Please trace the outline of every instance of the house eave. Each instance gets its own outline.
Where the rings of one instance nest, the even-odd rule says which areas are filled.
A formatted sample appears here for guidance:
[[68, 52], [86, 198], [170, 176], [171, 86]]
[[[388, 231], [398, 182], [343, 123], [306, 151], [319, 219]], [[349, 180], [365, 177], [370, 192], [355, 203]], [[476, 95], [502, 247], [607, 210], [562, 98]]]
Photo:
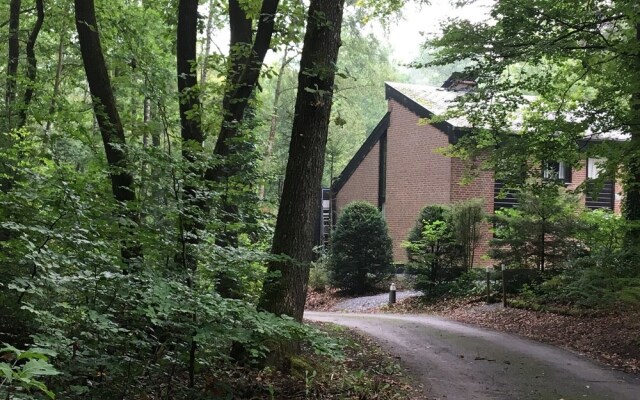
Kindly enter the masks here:
[[[394, 100], [408, 109], [419, 117], [428, 119], [432, 118], [435, 114], [424, 106], [414, 100], [393, 87], [387, 83], [385, 83], [385, 98]], [[468, 131], [468, 128], [456, 126], [447, 121], [443, 121], [430, 123], [430, 124], [438, 129], [448, 136], [449, 144], [456, 144], [461, 137]]]
[[390, 118], [390, 114], [388, 111], [355, 154], [341, 173], [335, 180], [331, 186], [331, 193], [335, 195], [339, 192], [357, 169], [362, 162], [387, 130], [389, 126]]

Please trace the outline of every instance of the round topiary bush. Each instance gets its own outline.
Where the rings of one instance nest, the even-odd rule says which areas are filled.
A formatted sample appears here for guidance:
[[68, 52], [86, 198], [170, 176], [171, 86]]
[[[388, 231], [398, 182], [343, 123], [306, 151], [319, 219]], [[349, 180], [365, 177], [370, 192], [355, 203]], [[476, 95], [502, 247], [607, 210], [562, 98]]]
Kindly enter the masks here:
[[367, 202], [353, 202], [346, 207], [339, 219], [332, 237], [332, 244], [329, 263], [331, 285], [348, 293], [359, 294], [367, 293], [374, 290], [384, 281], [388, 280], [394, 269], [392, 262], [392, 242], [389, 236], [386, 222], [378, 209]]

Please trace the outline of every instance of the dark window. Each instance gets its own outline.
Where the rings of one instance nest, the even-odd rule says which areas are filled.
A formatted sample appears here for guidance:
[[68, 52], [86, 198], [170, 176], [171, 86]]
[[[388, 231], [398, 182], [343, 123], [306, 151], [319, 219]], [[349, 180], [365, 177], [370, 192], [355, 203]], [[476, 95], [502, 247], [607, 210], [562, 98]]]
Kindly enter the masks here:
[[[602, 171], [601, 165], [607, 160], [596, 158], [589, 158], [587, 161], [587, 189], [585, 202], [585, 206], [590, 209], [600, 209], [604, 208], [614, 210], [615, 192], [615, 185], [614, 180], [610, 179], [601, 180], [600, 175]], [[597, 181], [599, 178], [601, 181]]]
[[515, 190], [506, 188], [505, 187], [504, 181], [497, 179], [494, 183], [494, 211], [505, 208], [511, 208], [517, 205], [517, 193]]

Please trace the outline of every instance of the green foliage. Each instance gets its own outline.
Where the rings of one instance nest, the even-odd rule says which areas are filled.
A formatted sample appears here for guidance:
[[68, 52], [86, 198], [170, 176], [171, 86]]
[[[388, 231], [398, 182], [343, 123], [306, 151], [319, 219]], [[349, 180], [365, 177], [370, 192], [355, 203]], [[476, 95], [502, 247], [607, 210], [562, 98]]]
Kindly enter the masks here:
[[60, 372], [55, 369], [48, 361], [48, 356], [55, 356], [54, 352], [45, 349], [37, 348], [32, 348], [26, 351], [22, 351], [12, 346], [5, 344], [5, 347], [0, 349], [0, 353], [3, 360], [11, 360], [10, 363], [6, 362], [0, 362], [0, 395], [9, 399], [14, 392], [25, 391], [30, 392], [33, 388], [42, 392], [52, 399], [56, 397], [54, 392], [48, 389], [46, 385], [42, 380], [46, 377], [58, 375]]
[[[458, 98], [456, 106], [447, 115], [463, 116], [475, 129], [456, 144], [453, 154], [471, 160], [480, 155], [488, 156], [485, 166], [496, 173], [497, 177], [515, 183], [523, 181], [523, 177], [539, 178], [540, 170], [534, 167], [550, 160], [563, 160], [567, 165], [578, 166], [587, 154], [607, 158], [600, 179], [621, 179], [626, 194], [623, 211], [628, 220], [640, 220], [639, 186], [637, 181], [639, 165], [637, 140], [625, 140], [639, 135], [640, 107], [638, 108], [640, 59], [636, 56], [640, 48], [637, 6], [627, 1], [605, 1], [583, 2], [572, 0], [500, 0], [493, 3], [490, 11], [491, 21], [475, 23], [453, 19], [444, 27], [442, 36], [431, 41], [435, 59], [430, 65], [441, 65], [472, 60], [465, 70], [466, 75], [477, 77], [477, 90]], [[640, 241], [639, 229], [634, 227], [627, 233], [633, 243]], [[584, 140], [590, 143], [588, 147], [577, 145]]]
[[361, 294], [375, 290], [379, 284], [388, 279], [393, 271], [392, 258], [392, 244], [384, 218], [377, 208], [366, 202], [353, 202], [344, 209], [333, 234], [329, 265], [330, 271], [330, 280], [333, 286], [350, 293]]
[[518, 207], [511, 209], [498, 210], [491, 219], [494, 225], [494, 237], [490, 242], [491, 249], [489, 255], [503, 265], [508, 267], [523, 268], [536, 268], [542, 271], [549, 268], [559, 268], [565, 266], [569, 257], [584, 250], [575, 236], [579, 230], [577, 204], [577, 199], [569, 194], [564, 193], [562, 189], [552, 184], [542, 184], [533, 189], [524, 189], [518, 192]]
[[327, 254], [322, 254], [316, 261], [312, 263], [309, 276], [309, 280], [308, 285], [311, 290], [318, 292], [323, 292], [329, 285], [330, 280], [329, 277], [329, 258]]
[[425, 291], [426, 293], [439, 292], [438, 286], [456, 279], [463, 271], [461, 264], [462, 247], [456, 242], [454, 227], [451, 218], [451, 211], [450, 207], [439, 205], [423, 207], [415, 226], [410, 233], [407, 241], [402, 244], [407, 250], [409, 261], [408, 272], [417, 275], [416, 288]]
[[519, 293], [522, 305], [538, 309], [543, 308], [577, 310], [611, 309], [619, 307], [640, 307], [638, 296], [640, 285], [638, 273], [638, 254], [624, 246], [624, 237], [628, 224], [623, 218], [608, 211], [597, 210], [595, 211], [584, 211], [575, 217], [578, 222], [579, 229], [575, 230], [571, 236], [564, 238], [580, 251], [566, 252], [561, 260], [562, 269], [551, 274], [536, 275], [526, 274], [517, 274], [509, 278], [508, 292]]
[[[11, 378], [12, 391], [18, 386], [50, 390], [63, 399], [105, 398], [199, 398], [208, 378], [221, 368], [235, 365], [231, 348], [242, 346], [246, 351], [246, 361], [260, 363], [274, 344], [296, 342], [317, 352], [334, 356], [339, 352], [333, 339], [295, 321], [255, 310], [266, 272], [275, 215], [258, 207], [255, 191], [260, 133], [271, 112], [253, 98], [239, 137], [228, 144], [244, 149], [230, 161], [210, 156], [222, 118], [220, 107], [228, 73], [227, 54], [202, 54], [202, 62], [192, 64], [200, 77], [206, 68], [209, 74], [190, 95], [199, 95], [203, 108], [187, 112], [190, 118], [201, 117], [206, 137], [203, 152], [180, 140], [179, 99], [175, 86], [176, 2], [95, 1], [102, 45], [126, 138], [127, 165], [134, 178], [135, 201], [124, 205], [113, 200], [108, 176], [121, 171], [108, 169], [74, 33], [73, 3], [45, 0], [45, 22], [37, 43], [38, 75], [33, 85], [35, 96], [27, 111], [26, 126], [16, 130], [15, 119], [3, 111], [0, 117], [0, 333], [0, 340], [19, 348], [34, 346], [54, 350], [58, 355], [50, 362], [60, 374], [46, 376], [47, 389], [39, 384], [47, 370], [40, 359], [22, 361], [9, 371], [2, 363], [3, 395]], [[281, 1], [272, 46], [297, 48], [304, 26], [305, 5], [300, 1]], [[221, 182], [205, 182], [201, 173], [227, 162], [241, 166], [238, 174]], [[119, 251], [130, 241], [140, 245], [144, 257], [134, 269], [124, 263]], [[23, 3], [19, 36], [23, 44], [36, 18], [32, 7]], [[209, 18], [216, 29], [226, 29], [227, 17], [212, 0]], [[16, 99], [20, 99], [28, 83], [24, 77], [25, 57], [21, 52]], [[285, 159], [288, 118], [282, 125], [277, 160]], [[261, 1], [240, 1], [242, 8], [256, 17]], [[380, 95], [373, 110], [363, 99], [360, 109], [381, 114], [385, 105]], [[239, 214], [232, 224], [221, 204], [234, 203]], [[231, 281], [235, 299], [221, 298], [220, 287]], [[288, 87], [296, 87], [294, 65], [285, 72]], [[19, 101], [9, 106], [4, 95], [0, 101], [2, 110], [20, 111]], [[375, 58], [390, 70], [386, 50], [381, 47]], [[374, 42], [372, 37], [354, 37], [361, 49]], [[353, 69], [368, 65], [357, 49], [351, 57], [358, 60]], [[196, 201], [185, 201], [185, 187], [192, 187]], [[353, 76], [346, 65], [340, 69], [345, 82]], [[220, 247], [228, 235], [237, 238], [231, 245]], [[0, 41], [0, 53], [7, 54], [7, 41]], [[195, 232], [184, 229], [188, 222], [200, 228]], [[358, 124], [376, 124], [359, 115]], [[195, 375], [194, 385], [187, 381], [190, 373]], [[192, 153], [193, 159], [186, 160], [182, 152]], [[341, 100], [348, 102], [347, 90]], [[368, 89], [358, 91], [362, 98]], [[8, 21], [5, 9], [0, 14]]]
[[451, 209], [451, 221], [453, 234], [457, 243], [462, 247], [462, 264], [465, 269], [472, 269], [475, 256], [475, 251], [482, 237], [482, 231], [480, 225], [485, 219], [484, 202], [480, 199], [471, 199], [460, 202], [454, 204]]

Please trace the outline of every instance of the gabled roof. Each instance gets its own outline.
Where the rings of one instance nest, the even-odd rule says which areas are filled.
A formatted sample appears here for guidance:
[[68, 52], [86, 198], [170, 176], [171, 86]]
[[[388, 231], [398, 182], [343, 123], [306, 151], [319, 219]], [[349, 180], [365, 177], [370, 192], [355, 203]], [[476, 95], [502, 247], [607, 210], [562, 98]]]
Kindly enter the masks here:
[[[391, 82], [385, 82], [387, 99], [392, 98], [405, 106], [422, 118], [430, 118], [435, 115], [443, 114], [453, 105], [457, 97], [465, 94], [465, 91], [448, 90], [442, 87]], [[450, 143], [455, 143], [461, 132], [472, 127], [465, 117], [458, 117], [448, 119], [442, 123], [431, 124], [450, 135]], [[584, 134], [584, 140], [601, 141], [625, 141], [630, 139], [630, 135], [618, 130], [594, 133], [590, 127]], [[512, 129], [516, 131], [522, 128], [522, 115], [518, 115], [512, 122]], [[570, 113], [565, 115], [565, 118], [578, 122], [576, 117]], [[529, 95], [523, 97], [530, 102], [535, 101], [536, 97]], [[452, 136], [450, 131], [461, 130]], [[447, 85], [452, 76], [443, 86]], [[521, 110], [525, 109], [524, 103]]]
[[334, 182], [331, 187], [331, 192], [335, 194], [341, 190], [341, 189], [372, 149], [389, 127], [390, 113], [387, 112], [363, 144], [349, 162], [342, 172]]
[[[463, 92], [449, 91], [442, 88], [424, 85], [419, 85], [390, 82], [385, 82], [385, 89], [386, 99], [392, 99], [401, 104], [421, 118], [431, 118], [435, 116], [446, 112], [449, 107], [453, 105], [455, 98], [465, 93]], [[435, 122], [431, 124], [449, 136], [449, 143], [456, 143], [468, 128], [468, 124], [464, 118], [453, 118], [440, 122]]]
[[[391, 97], [397, 100], [407, 100], [431, 115], [436, 115], [443, 114], [453, 105], [457, 97], [464, 94], [466, 92], [448, 90], [440, 87], [391, 82], [385, 82], [387, 99]], [[453, 127], [460, 128], [466, 128], [470, 126], [465, 118], [452, 118], [445, 121]]]

